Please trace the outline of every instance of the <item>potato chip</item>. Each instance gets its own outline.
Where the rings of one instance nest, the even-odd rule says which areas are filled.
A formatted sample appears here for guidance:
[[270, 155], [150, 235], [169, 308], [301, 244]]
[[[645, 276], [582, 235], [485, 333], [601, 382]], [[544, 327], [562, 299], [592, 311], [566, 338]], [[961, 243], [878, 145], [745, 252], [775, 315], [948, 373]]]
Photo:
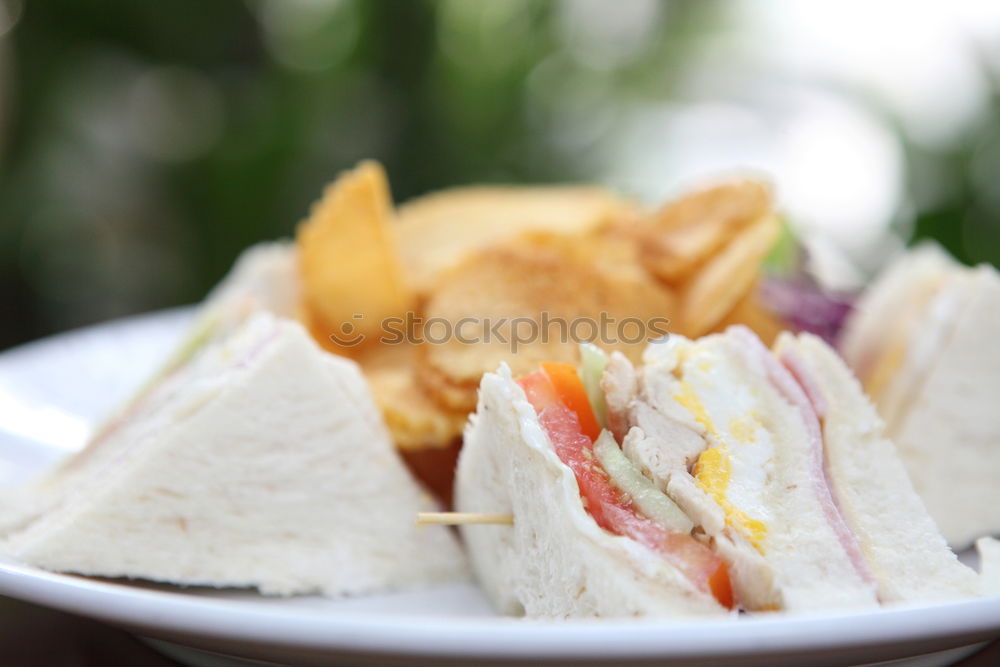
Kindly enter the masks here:
[[392, 204], [384, 170], [377, 162], [363, 162], [353, 171], [342, 174], [324, 193], [323, 197], [314, 205], [308, 219], [299, 226], [297, 237], [302, 288], [302, 316], [316, 339], [330, 350], [353, 355], [358, 354], [357, 342], [363, 337], [368, 343], [379, 334], [383, 318], [403, 315], [411, 307], [412, 297], [405, 284], [392, 225]]
[[742, 324], [752, 329], [766, 345], [770, 346], [780, 333], [787, 328], [785, 322], [762, 303], [758, 289], [758, 285], [756, 281], [742, 298], [737, 302], [735, 306], [711, 331], [716, 332], [721, 332], [731, 325]]
[[529, 373], [542, 361], [577, 362], [579, 340], [593, 340], [607, 349], [619, 349], [637, 361], [648, 340], [664, 334], [676, 304], [672, 293], [654, 280], [635, 262], [616, 261], [613, 253], [593, 235], [572, 236], [532, 234], [481, 251], [442, 278], [425, 309], [425, 341], [418, 354], [418, 381], [442, 404], [457, 411], [474, 409], [478, 384], [483, 373], [496, 370], [501, 362], [509, 363], [515, 375]]
[[455, 466], [461, 445], [462, 432], [466, 422], [467, 413], [445, 410], [417, 385], [414, 373], [415, 346], [406, 344], [394, 345], [380, 345], [367, 348], [358, 360], [396, 446], [413, 474], [447, 506], [451, 500]]
[[388, 427], [398, 448], [402, 450], [441, 449], [449, 447], [461, 436], [466, 416], [465, 412], [455, 412], [444, 409], [418, 386], [415, 375], [415, 346], [406, 344], [394, 345], [380, 345], [367, 349], [358, 360]]
[[587, 186], [474, 186], [450, 189], [424, 196], [402, 205], [398, 211], [396, 226], [407, 279], [418, 294], [429, 295], [438, 277], [461, 262], [471, 253], [531, 230], [564, 233], [584, 232], [595, 229], [610, 221], [637, 215], [639, 210], [636, 204], [622, 199], [602, 188]]
[[665, 206], [640, 227], [641, 257], [646, 269], [665, 282], [676, 284], [691, 276], [693, 272], [717, 252], [740, 230], [772, 213], [772, 197], [770, 187], [763, 182], [752, 180], [740, 180], [718, 185], [683, 197]]
[[[402, 206], [394, 218], [384, 171], [369, 161], [331, 184], [298, 231], [299, 268], [302, 281], [301, 320], [327, 349], [357, 358], [395, 441], [414, 469], [437, 490], [446, 492], [467, 412], [474, 409], [480, 377], [506, 361], [516, 376], [530, 372], [542, 361], [577, 362], [579, 340], [592, 340], [638, 361], [647, 341], [670, 330], [695, 336], [729, 323], [746, 323], [767, 339], [781, 326], [756, 300], [753, 289], [760, 263], [777, 234], [768, 186], [752, 180], [725, 184], [682, 198], [647, 219], [639, 207], [598, 187], [464, 187], [428, 195]], [[422, 325], [413, 330], [424, 342], [384, 343], [386, 318], [405, 316], [418, 306]], [[364, 336], [364, 345], [352, 346], [349, 339]]]
[[755, 222], [735, 236], [723, 249], [712, 257], [682, 288], [682, 302], [680, 322], [681, 333], [693, 337], [700, 336], [712, 329], [730, 312], [751, 288], [759, 275], [761, 262], [778, 238], [780, 231], [780, 220], [775, 216], [769, 216]]

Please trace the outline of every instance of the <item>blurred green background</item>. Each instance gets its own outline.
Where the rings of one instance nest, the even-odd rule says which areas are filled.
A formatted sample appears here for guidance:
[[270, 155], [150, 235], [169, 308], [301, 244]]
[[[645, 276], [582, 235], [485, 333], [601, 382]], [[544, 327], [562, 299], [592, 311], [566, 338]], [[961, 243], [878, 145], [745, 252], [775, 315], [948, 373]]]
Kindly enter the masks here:
[[242, 247], [259, 240], [290, 235], [326, 181], [361, 158], [374, 157], [386, 164], [397, 201], [451, 184], [491, 181], [598, 181], [655, 202], [707, 175], [734, 168], [765, 171], [775, 179], [783, 207], [828, 263], [833, 282], [856, 286], [897, 246], [912, 237], [935, 237], [964, 261], [1000, 261], [1000, 3], [989, 0], [941, 3], [899, 2], [690, 1], [360, 0], [177, 0], [166, 4], [125, 0], [0, 0], [0, 349], [48, 333], [121, 315], [195, 301], [222, 276]]

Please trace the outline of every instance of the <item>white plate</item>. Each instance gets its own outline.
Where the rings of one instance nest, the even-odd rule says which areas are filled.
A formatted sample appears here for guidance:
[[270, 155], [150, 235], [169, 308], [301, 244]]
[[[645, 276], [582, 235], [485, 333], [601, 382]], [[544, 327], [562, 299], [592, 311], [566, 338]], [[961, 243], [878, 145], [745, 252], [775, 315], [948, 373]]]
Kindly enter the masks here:
[[[385, 663], [498, 662], [529, 661], [739, 664], [836, 664], [869, 663], [955, 649], [921, 659], [920, 664], [944, 664], [971, 651], [970, 644], [1000, 638], [1000, 598], [853, 614], [748, 617], [707, 621], [608, 621], [538, 622], [494, 617], [481, 593], [471, 586], [337, 601], [313, 597], [285, 599], [264, 598], [247, 592], [173, 588], [52, 574], [0, 558], [0, 594], [103, 620], [150, 637], [235, 656], [285, 662], [329, 664], [333, 661]], [[190, 311], [178, 310], [127, 319], [57, 336], [0, 354], [0, 485], [22, 480], [60, 456], [81, 446], [94, 422], [126, 396], [158, 363], [190, 318]]]

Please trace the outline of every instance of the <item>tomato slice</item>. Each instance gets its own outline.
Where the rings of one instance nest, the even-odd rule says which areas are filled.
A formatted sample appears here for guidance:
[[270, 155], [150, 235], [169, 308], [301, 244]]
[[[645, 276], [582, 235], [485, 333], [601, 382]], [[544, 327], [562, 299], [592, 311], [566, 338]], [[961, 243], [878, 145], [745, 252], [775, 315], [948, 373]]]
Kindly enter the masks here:
[[[551, 441], [558, 458], [574, 472], [585, 507], [600, 527], [614, 534], [628, 537], [659, 553], [700, 589], [713, 595], [724, 607], [733, 608], [733, 597], [727, 569], [723, 561], [706, 546], [689, 535], [673, 532], [640, 514], [629, 497], [620, 491], [594, 457], [593, 441], [600, 432], [582, 384], [572, 366], [561, 364], [543, 364], [544, 371], [538, 371], [521, 378], [519, 382]], [[594, 437], [590, 437], [583, 422], [588, 414], [593, 423]], [[581, 394], [585, 402], [579, 413], [569, 406], [579, 404]], [[573, 386], [573, 377], [580, 390]]]

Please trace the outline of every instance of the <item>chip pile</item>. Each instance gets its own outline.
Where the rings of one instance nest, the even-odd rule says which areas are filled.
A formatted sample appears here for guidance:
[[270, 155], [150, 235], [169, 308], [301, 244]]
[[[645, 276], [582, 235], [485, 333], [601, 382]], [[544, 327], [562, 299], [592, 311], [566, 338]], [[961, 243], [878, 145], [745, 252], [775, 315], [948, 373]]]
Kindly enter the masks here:
[[[757, 300], [762, 261], [780, 236], [770, 186], [754, 179], [732, 180], [686, 195], [653, 212], [596, 186], [473, 186], [436, 192], [394, 208], [383, 167], [366, 161], [330, 185], [297, 231], [301, 297], [299, 316], [322, 346], [360, 362], [397, 444], [420, 475], [445, 496], [466, 417], [474, 408], [480, 376], [506, 361], [517, 375], [527, 372], [543, 360], [576, 363], [580, 338], [620, 351], [637, 362], [648, 339], [668, 331], [694, 337], [740, 322], [751, 327], [767, 342], [783, 328], [781, 321]], [[601, 332], [585, 321], [596, 323], [609, 322]]]

